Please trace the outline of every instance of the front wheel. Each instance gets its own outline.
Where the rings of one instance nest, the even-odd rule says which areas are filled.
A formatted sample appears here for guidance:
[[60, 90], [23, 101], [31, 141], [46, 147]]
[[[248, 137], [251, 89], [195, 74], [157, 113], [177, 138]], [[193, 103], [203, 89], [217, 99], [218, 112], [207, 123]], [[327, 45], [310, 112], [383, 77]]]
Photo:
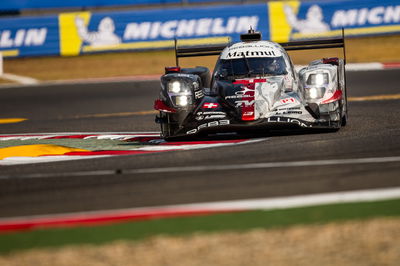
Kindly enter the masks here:
[[174, 121], [173, 116], [173, 115], [168, 113], [160, 112], [160, 118], [161, 134], [164, 139], [168, 139], [174, 136], [175, 133], [178, 128], [178, 123]]

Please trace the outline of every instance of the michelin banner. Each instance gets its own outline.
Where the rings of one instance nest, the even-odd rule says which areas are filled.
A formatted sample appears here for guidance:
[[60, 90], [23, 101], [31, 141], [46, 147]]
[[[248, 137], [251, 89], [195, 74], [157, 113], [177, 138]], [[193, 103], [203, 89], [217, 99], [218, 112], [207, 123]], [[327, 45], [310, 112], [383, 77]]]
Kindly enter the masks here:
[[341, 36], [341, 29], [344, 28], [346, 36], [357, 36], [394, 33], [400, 32], [400, 0], [388, 0], [384, 1], [376, 0], [365, 0], [361, 1], [353, 0], [339, 0], [331, 1], [275, 1], [269, 2], [270, 36], [272, 40], [279, 42], [286, 42], [292, 40], [322, 38]]
[[48, 17], [32, 17], [16, 18], [0, 19], [0, 52], [6, 57], [26, 57], [30, 56], [53, 55], [59, 54], [60, 41], [59, 36], [58, 16], [50, 16]]
[[179, 39], [179, 45], [201, 45], [227, 43], [230, 38], [237, 41], [240, 34], [245, 32], [251, 27], [267, 32], [269, 28], [266, 3], [256, 5], [228, 6], [186, 8], [159, 10], [98, 13], [83, 12], [77, 13], [67, 13], [59, 15], [60, 37], [60, 54], [65, 56], [96, 52], [108, 51], [141, 50], [169, 48], [174, 47], [174, 38]]
[[235, 41], [239, 40], [239, 35], [247, 31], [251, 26], [268, 34], [269, 24], [266, 4], [255, 4], [257, 5], [222, 6], [149, 10], [120, 11], [99, 13], [89, 12], [63, 13], [57, 16], [21, 18], [6, 18], [0, 19], [0, 52], [7, 57], [17, 57], [53, 55], [71, 56], [88, 53], [133, 50], [146, 50], [172, 48], [174, 44], [174, 38], [179, 38], [179, 45], [202, 45], [227, 43], [230, 38]]
[[192, 7], [168, 9], [119, 11], [109, 12], [89, 12], [63, 13], [56, 16], [9, 18], [0, 18], [0, 51], [5, 56], [19, 57], [51, 55], [71, 56], [89, 53], [134, 50], [144, 50], [172, 48], [176, 37], [179, 41], [179, 45], [205, 45], [225, 43], [230, 39], [238, 42], [240, 34], [245, 32], [251, 27], [262, 32], [264, 38], [279, 42], [284, 42], [292, 40], [322, 38], [339, 36], [343, 26], [346, 36], [357, 36], [396, 33], [400, 33], [400, 4], [398, 0], [380, 1], [376, 0], [356, 1], [352, 0], [294, 1], [270, 1], [263, 4], [229, 5], [206, 7]]

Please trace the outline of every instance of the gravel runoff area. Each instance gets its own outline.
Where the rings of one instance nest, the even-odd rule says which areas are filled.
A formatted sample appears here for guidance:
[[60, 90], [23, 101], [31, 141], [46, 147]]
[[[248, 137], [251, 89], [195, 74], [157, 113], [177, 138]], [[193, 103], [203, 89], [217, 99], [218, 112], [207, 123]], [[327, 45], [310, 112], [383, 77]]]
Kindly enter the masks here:
[[194, 265], [272, 265], [276, 266], [297, 265], [326, 265], [363, 265], [399, 265], [400, 257], [400, 218], [377, 218], [375, 219], [331, 223], [323, 225], [296, 226], [287, 228], [266, 230], [258, 229], [242, 232], [226, 232], [207, 234], [199, 233], [180, 237], [164, 236], [159, 236], [138, 242], [119, 241], [99, 246], [87, 245], [20, 251], [0, 256], [0, 265], [17, 266], [33, 265], [40, 266], [65, 266], [78, 265], [82, 266], [131, 265], [172, 265], [177, 266], [182, 265], [189, 266]]

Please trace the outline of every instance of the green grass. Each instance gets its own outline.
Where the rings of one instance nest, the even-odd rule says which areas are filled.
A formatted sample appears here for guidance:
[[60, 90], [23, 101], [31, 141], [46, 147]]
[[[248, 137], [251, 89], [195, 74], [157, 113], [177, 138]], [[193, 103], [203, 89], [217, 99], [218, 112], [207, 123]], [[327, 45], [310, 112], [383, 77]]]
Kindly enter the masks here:
[[182, 235], [197, 232], [238, 231], [243, 231], [255, 228], [279, 228], [302, 224], [321, 224], [330, 222], [388, 216], [400, 216], [400, 199], [393, 200], [373, 202], [329, 205], [281, 210], [265, 211], [254, 211], [235, 213], [218, 214], [205, 216], [159, 219], [143, 221], [121, 223], [117, 224], [87, 227], [45, 229], [25, 232], [9, 233], [0, 235], [0, 253], [6, 253], [17, 250], [46, 247], [54, 247], [73, 244], [100, 244], [115, 240], [125, 239], [134, 240], [140, 240], [152, 236], [161, 234], [170, 235]]

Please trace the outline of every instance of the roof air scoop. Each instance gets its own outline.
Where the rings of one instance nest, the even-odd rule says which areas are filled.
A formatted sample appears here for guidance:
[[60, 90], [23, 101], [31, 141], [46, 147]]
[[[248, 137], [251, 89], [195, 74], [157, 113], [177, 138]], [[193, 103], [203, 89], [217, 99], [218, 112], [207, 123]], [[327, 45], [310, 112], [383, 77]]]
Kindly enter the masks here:
[[261, 32], [257, 32], [253, 30], [251, 26], [250, 28], [246, 34], [241, 34], [240, 36], [240, 40], [243, 42], [260, 41], [262, 39], [262, 35]]

